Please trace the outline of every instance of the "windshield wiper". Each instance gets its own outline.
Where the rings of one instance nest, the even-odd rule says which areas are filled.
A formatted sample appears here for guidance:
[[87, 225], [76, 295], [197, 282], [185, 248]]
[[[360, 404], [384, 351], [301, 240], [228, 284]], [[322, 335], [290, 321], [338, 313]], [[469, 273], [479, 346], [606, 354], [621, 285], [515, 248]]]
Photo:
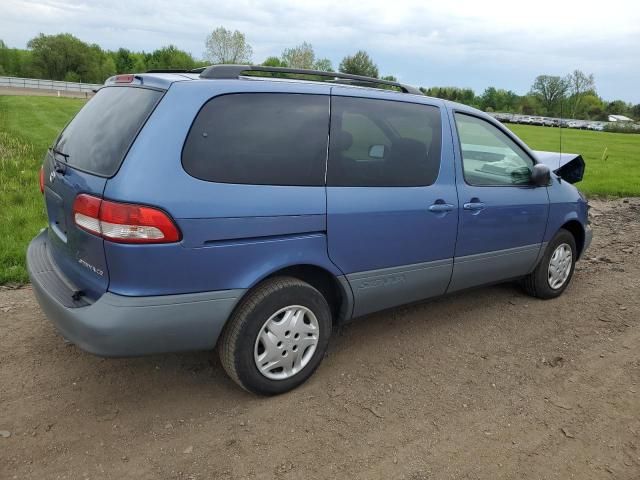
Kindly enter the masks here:
[[70, 155], [63, 152], [59, 150], [55, 147], [50, 147], [50, 149], [54, 154], [62, 156], [64, 158], [65, 162], [67, 162]]
[[[54, 146], [50, 147], [50, 151], [54, 154], [52, 158], [53, 158], [54, 162], [54, 170], [59, 173], [63, 175], [66, 173], [67, 163], [68, 165], [68, 158], [71, 156], [59, 150]], [[64, 158], [64, 163], [59, 160], [55, 155], [58, 155]]]

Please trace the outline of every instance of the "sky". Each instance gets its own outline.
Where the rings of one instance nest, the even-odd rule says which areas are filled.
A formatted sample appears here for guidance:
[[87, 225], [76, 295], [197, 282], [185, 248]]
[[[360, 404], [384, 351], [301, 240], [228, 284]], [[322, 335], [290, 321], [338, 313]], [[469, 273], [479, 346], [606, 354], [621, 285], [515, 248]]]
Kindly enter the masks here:
[[640, 0], [579, 1], [569, 0], [504, 1], [490, 0], [363, 0], [359, 1], [339, 0], [224, 0], [0, 0], [0, 38], [11, 47], [24, 48], [29, 39], [41, 32], [48, 34], [68, 32], [87, 42], [109, 49], [125, 48], [149, 51], [171, 43], [202, 59], [206, 35], [219, 26], [244, 32], [253, 49], [254, 64], [304, 41], [312, 44], [317, 56], [331, 59], [335, 69], [343, 57], [360, 49], [366, 50], [376, 62], [382, 75], [394, 75], [402, 82], [419, 86], [450, 86], [469, 87], [480, 93], [488, 86], [513, 90], [520, 95], [526, 93], [538, 74], [564, 75], [576, 69], [594, 74], [598, 93], [607, 100], [619, 99], [640, 104]]

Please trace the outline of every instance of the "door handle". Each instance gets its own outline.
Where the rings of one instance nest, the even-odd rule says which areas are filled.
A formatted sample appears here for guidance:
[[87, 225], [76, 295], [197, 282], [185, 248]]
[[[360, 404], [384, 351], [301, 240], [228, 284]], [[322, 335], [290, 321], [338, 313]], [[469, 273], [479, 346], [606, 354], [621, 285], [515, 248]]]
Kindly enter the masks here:
[[472, 201], [467, 203], [464, 203], [463, 208], [466, 210], [475, 211], [479, 211], [484, 209], [486, 205], [482, 202], [476, 200], [478, 199], [472, 199]]
[[455, 208], [454, 205], [445, 203], [435, 203], [428, 208], [429, 212], [438, 213], [442, 213], [451, 211]]

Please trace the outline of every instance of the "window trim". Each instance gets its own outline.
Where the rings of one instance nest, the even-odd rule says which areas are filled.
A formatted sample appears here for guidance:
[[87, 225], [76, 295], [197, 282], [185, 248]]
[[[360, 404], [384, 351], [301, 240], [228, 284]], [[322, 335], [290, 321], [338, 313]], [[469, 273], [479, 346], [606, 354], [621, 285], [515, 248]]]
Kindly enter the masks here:
[[[210, 97], [204, 101], [192, 119], [181, 147], [180, 154], [180, 164], [184, 172], [190, 177], [200, 181], [216, 184], [257, 186], [267, 187], [272, 186], [301, 188], [299, 187], [312, 188], [326, 188], [330, 135], [331, 105], [331, 93], [302, 92], [276, 91], [229, 91]], [[266, 184], [262, 183], [248, 183], [228, 182], [209, 180], [192, 175], [187, 169], [184, 164], [184, 151], [191, 132], [197, 119], [204, 108], [211, 102], [219, 98], [232, 95], [256, 95], [254, 94], [269, 95], [297, 95], [320, 96], [327, 97], [329, 101], [328, 112], [328, 119], [325, 155], [323, 165], [324, 171], [322, 177], [322, 183], [318, 185], [298, 185], [270, 183]]]
[[488, 119], [481, 115], [463, 110], [459, 109], [452, 109], [453, 122], [455, 127], [455, 131], [462, 170], [462, 176], [466, 185], [473, 187], [501, 187], [527, 189], [538, 188], [539, 186], [532, 184], [524, 184], [520, 185], [514, 184], [486, 184], [482, 185], [471, 183], [467, 180], [465, 173], [463, 153], [459, 130], [456, 118], [456, 114], [466, 115], [485, 122], [495, 127], [504, 134], [518, 146], [519, 146], [528, 158], [532, 161], [533, 165], [540, 163], [530, 153], [527, 146], [519, 139], [512, 134], [508, 129], [498, 122], [492, 119]]
[[[333, 115], [333, 103], [330, 104], [329, 140], [327, 146], [327, 157], [325, 173], [325, 186], [333, 188], [426, 188], [437, 184], [442, 169], [444, 145], [446, 141], [444, 128], [443, 113], [443, 109], [446, 115], [446, 107], [432, 103], [418, 102], [408, 98], [386, 98], [358, 95], [351, 95], [340, 93], [335, 95], [332, 89], [331, 98], [342, 98], [368, 100], [381, 101], [415, 105], [425, 107], [437, 109], [440, 125], [440, 149], [438, 163], [438, 172], [433, 182], [425, 185], [413, 185], [409, 186], [403, 185], [380, 185], [376, 186], [368, 185], [329, 185], [328, 180], [331, 141], [331, 130]], [[397, 94], [398, 92], [389, 91], [388, 93]]]

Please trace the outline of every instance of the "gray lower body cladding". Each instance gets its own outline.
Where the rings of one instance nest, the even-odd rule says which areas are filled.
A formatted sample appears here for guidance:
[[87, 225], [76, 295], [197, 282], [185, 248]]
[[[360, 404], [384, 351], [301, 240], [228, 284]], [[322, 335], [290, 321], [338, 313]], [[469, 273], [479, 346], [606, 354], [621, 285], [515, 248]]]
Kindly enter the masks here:
[[355, 273], [347, 275], [354, 297], [354, 309], [353, 316], [355, 317], [392, 307], [409, 303], [444, 294], [451, 275], [453, 259], [448, 259], [441, 260]]
[[478, 254], [458, 257], [455, 260], [451, 282], [447, 291], [453, 292], [485, 284], [489, 284], [524, 276], [533, 270], [544, 251], [546, 244], [533, 244], [524, 246]]
[[547, 243], [543, 243], [459, 257], [361, 272], [346, 275], [353, 292], [354, 301], [353, 316], [357, 317], [396, 306], [420, 301], [472, 287], [504, 281], [524, 276], [533, 270], [544, 252]]

